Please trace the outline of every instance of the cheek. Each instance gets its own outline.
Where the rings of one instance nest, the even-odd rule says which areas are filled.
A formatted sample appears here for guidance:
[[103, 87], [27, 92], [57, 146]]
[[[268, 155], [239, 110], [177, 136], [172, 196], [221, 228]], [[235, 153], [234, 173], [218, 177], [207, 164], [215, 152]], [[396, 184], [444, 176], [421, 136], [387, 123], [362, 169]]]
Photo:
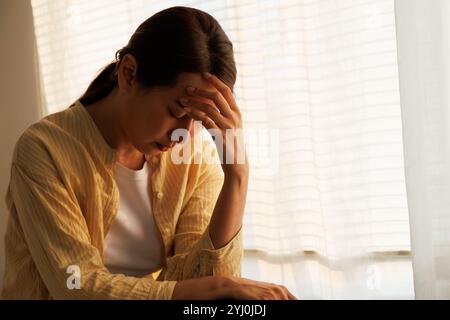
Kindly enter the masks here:
[[127, 131], [130, 138], [133, 142], [153, 142], [165, 137], [165, 136], [170, 129], [171, 123], [170, 119], [165, 115], [157, 112], [146, 114], [136, 112], [129, 115], [128, 120], [126, 124]]

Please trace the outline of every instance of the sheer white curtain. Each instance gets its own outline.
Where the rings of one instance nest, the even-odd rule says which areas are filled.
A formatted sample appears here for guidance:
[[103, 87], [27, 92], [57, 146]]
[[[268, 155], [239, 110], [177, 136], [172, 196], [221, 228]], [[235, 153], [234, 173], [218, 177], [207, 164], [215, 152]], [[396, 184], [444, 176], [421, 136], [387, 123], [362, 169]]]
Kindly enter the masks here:
[[244, 114], [251, 168], [251, 177], [244, 224], [244, 239], [245, 253], [243, 273], [245, 277], [284, 284], [300, 297], [313, 299], [342, 298], [414, 298], [410, 250], [408, 212], [404, 173], [402, 131], [398, 79], [394, 0], [342, 0], [200, 1], [66, 1], [32, 0], [48, 113], [64, 108], [82, 93], [100, 67], [113, 59], [115, 51], [123, 46], [139, 23], [157, 11], [175, 5], [191, 6], [208, 12], [217, 18], [233, 42], [238, 66], [236, 97]]
[[450, 2], [443, 0], [430, 1], [418, 0], [397, 0], [396, 4], [400, 85], [404, 137], [406, 178], [411, 227], [415, 289], [417, 299], [450, 299], [450, 135], [450, 112], [449, 108], [450, 94]]

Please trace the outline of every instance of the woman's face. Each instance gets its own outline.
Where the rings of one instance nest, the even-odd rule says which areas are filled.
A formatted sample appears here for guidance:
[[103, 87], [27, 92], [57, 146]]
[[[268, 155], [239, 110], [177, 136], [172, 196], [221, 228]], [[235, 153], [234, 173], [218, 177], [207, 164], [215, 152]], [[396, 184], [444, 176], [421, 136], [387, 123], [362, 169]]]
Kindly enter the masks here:
[[[153, 155], [170, 150], [176, 142], [171, 140], [171, 136], [173, 131], [180, 128], [188, 130], [192, 129], [193, 120], [188, 116], [179, 102], [180, 98], [187, 97], [186, 87], [191, 86], [201, 88], [208, 90], [214, 90], [213, 86], [202, 78], [201, 74], [191, 73], [181, 73], [177, 79], [176, 85], [170, 88], [166, 87], [156, 87], [149, 89], [144, 89], [135, 81], [124, 95], [123, 111], [123, 130], [126, 137], [133, 146], [142, 153], [149, 155]], [[198, 100], [208, 102], [206, 99], [198, 97]], [[120, 85], [120, 70], [119, 68], [119, 87]]]

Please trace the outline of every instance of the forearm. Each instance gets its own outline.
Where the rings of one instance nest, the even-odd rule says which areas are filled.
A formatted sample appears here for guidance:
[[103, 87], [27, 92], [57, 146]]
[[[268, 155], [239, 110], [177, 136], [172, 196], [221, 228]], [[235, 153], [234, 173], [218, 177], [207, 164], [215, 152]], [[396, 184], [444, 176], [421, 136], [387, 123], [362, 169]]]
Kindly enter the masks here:
[[211, 241], [216, 249], [223, 247], [238, 233], [242, 225], [243, 217], [248, 186], [248, 167], [238, 172], [233, 171], [225, 172], [225, 177], [223, 185], [215, 206], [210, 222], [209, 228]]
[[223, 298], [225, 294], [226, 286], [227, 281], [225, 277], [221, 276], [209, 276], [205, 277], [195, 278], [179, 281], [178, 281], [174, 288], [172, 296], [172, 300], [211, 300]]

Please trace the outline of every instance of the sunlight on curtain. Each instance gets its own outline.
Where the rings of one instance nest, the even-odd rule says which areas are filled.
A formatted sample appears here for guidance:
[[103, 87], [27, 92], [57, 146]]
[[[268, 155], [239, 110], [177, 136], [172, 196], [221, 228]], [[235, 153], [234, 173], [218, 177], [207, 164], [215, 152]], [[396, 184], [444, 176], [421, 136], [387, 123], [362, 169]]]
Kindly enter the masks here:
[[98, 70], [113, 59], [115, 51], [125, 45], [135, 28], [146, 18], [160, 10], [175, 5], [192, 6], [212, 14], [221, 24], [234, 44], [238, 73], [235, 94], [244, 115], [251, 175], [244, 225], [245, 254], [243, 276], [264, 281], [282, 283], [302, 298], [414, 298], [410, 251], [408, 218], [404, 174], [396, 47], [394, 4], [392, 0], [374, 1], [361, 0], [183, 1], [64, 1], [34, 0], [33, 7], [48, 112], [53, 112], [66, 107], [83, 92]]
[[416, 299], [450, 299], [450, 180], [449, 168], [450, 164], [450, 121], [449, 110], [450, 94], [448, 89], [450, 84], [450, 8], [450, 2], [445, 0], [426, 1], [422, 0], [396, 0], [396, 6], [400, 83], [400, 90], [402, 101], [402, 115], [404, 127], [405, 163], [412, 241], [415, 290]]

